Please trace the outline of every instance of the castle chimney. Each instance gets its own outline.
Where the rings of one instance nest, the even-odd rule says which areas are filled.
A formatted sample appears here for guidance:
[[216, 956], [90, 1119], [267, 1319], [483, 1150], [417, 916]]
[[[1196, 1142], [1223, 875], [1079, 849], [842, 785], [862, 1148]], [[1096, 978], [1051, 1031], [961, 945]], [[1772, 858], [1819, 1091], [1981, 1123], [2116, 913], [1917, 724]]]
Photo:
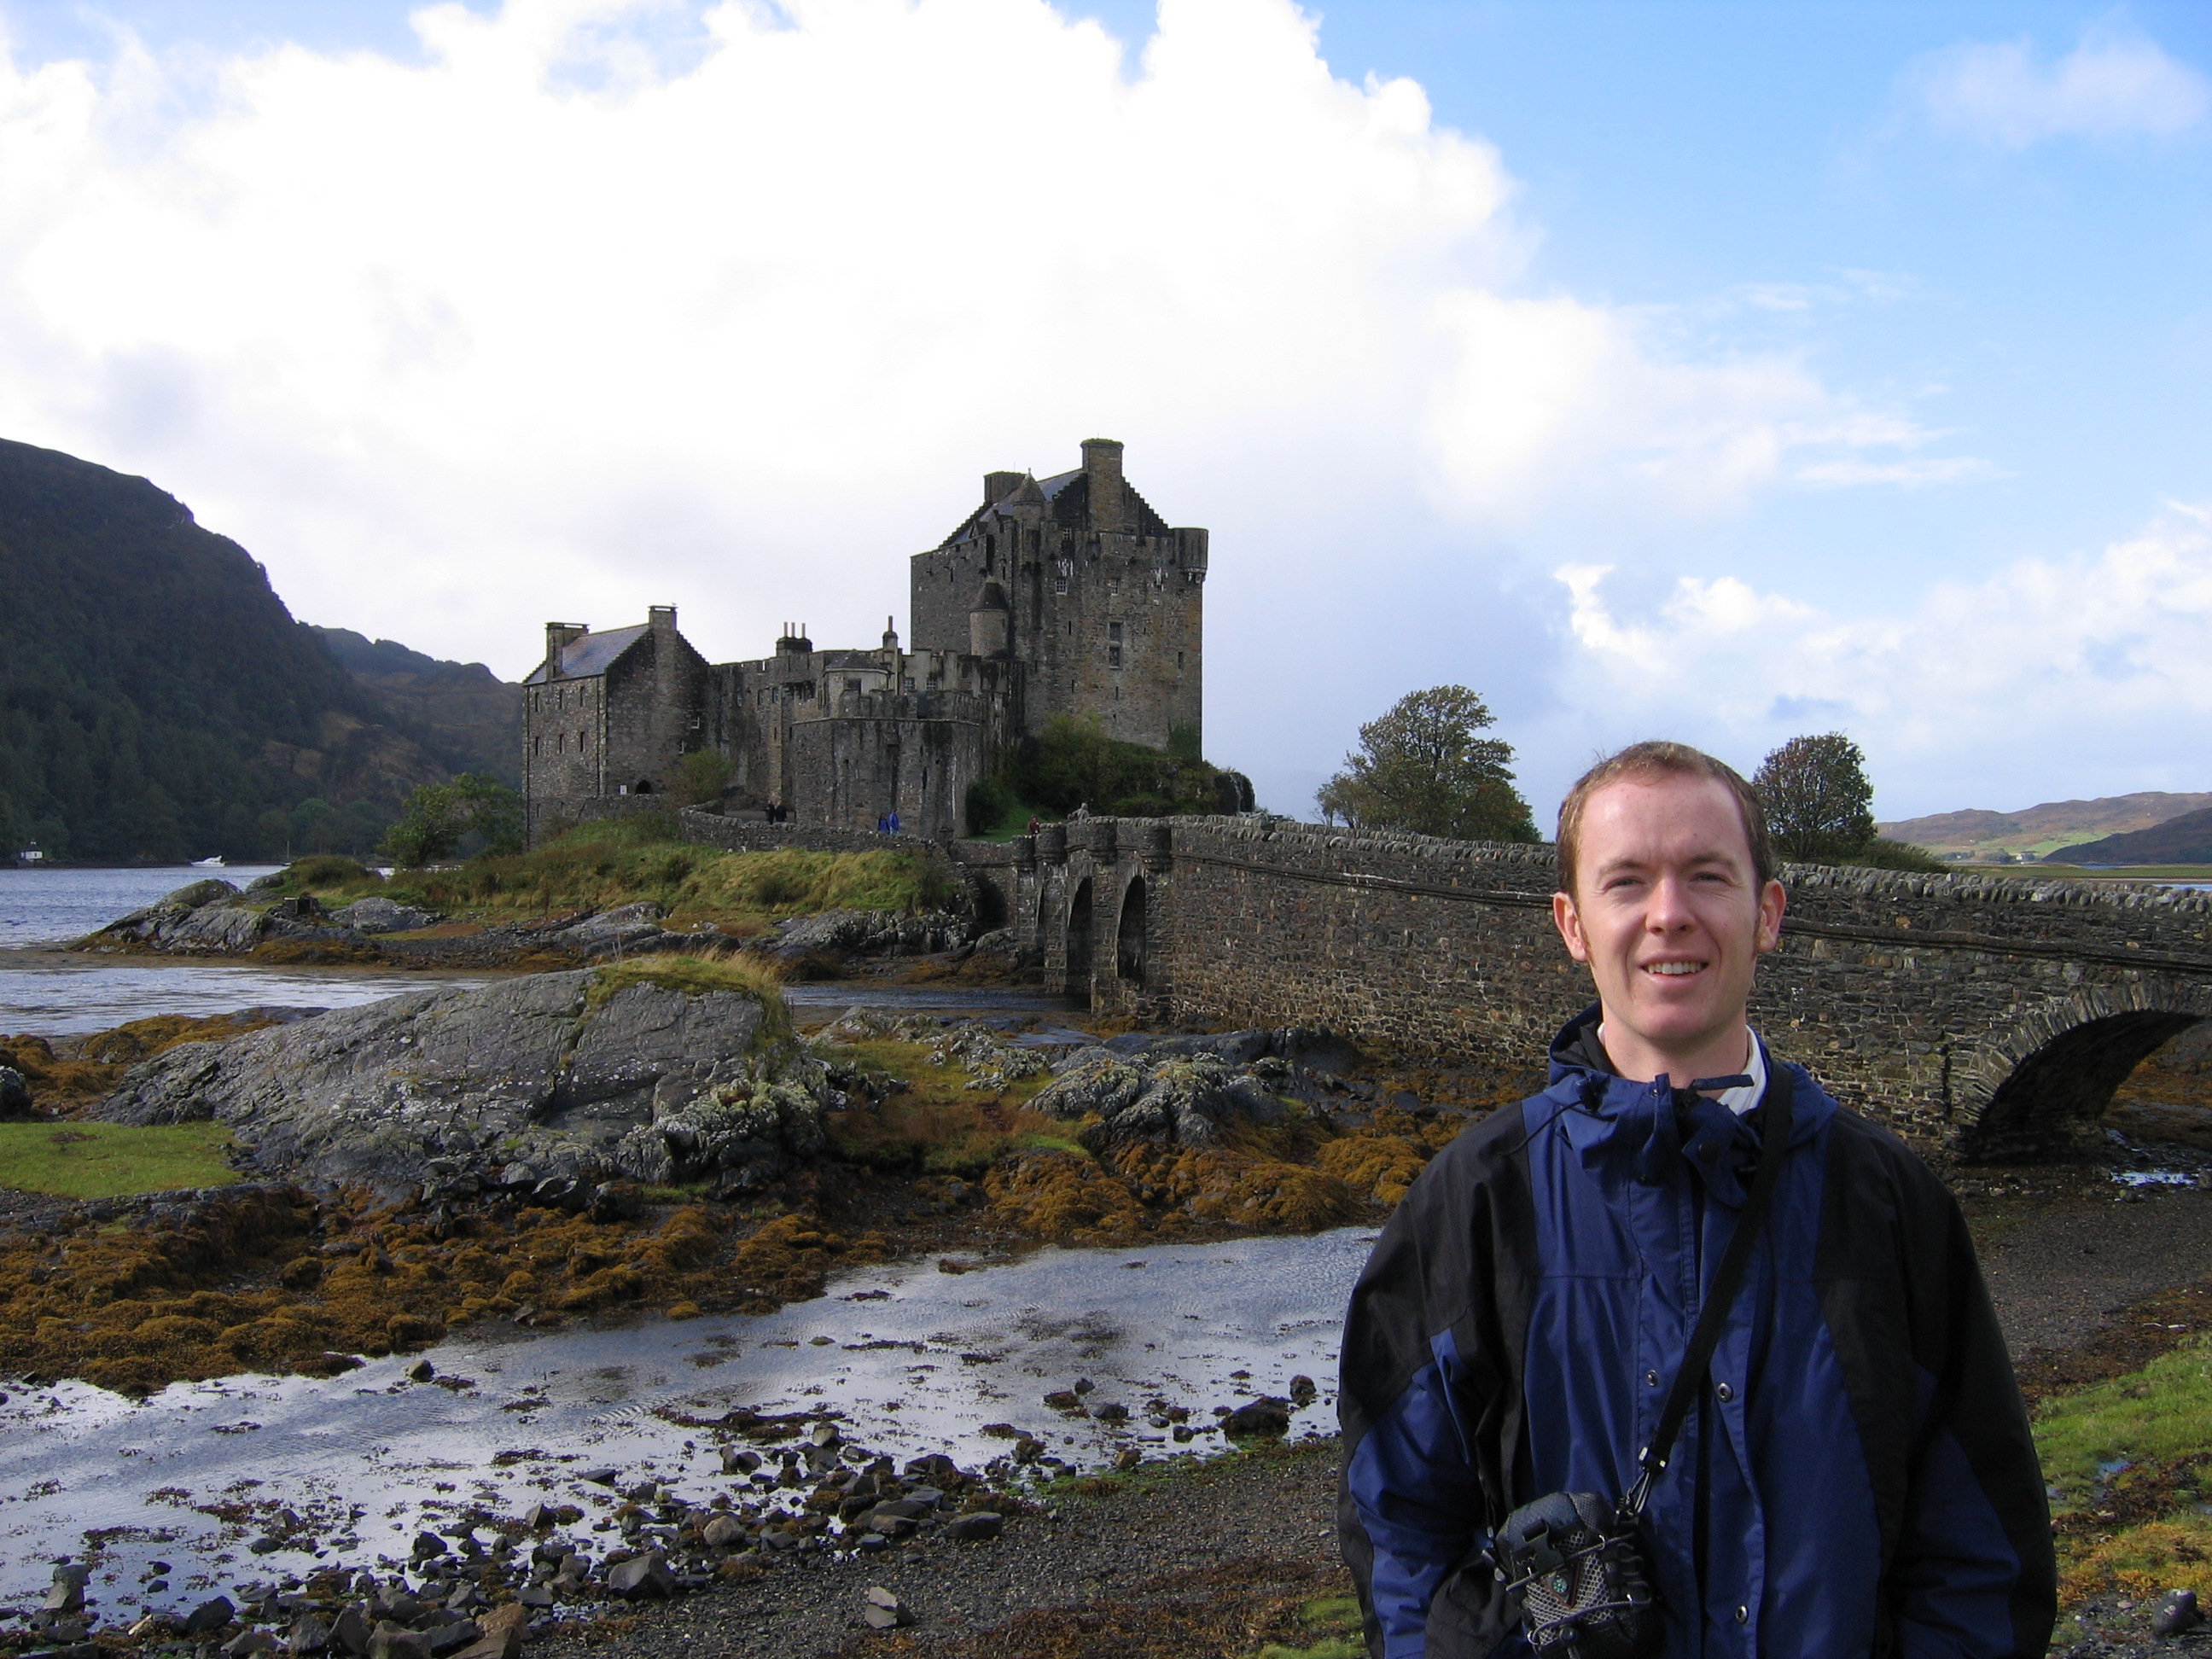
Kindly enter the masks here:
[[1019, 489], [1027, 475], [1020, 472], [1006, 471], [994, 471], [985, 474], [983, 505], [987, 507], [996, 505]]
[[677, 607], [671, 605], [653, 605], [648, 607], [648, 626], [655, 631], [674, 631], [677, 624]]
[[896, 654], [899, 648], [899, 636], [894, 626], [894, 617], [887, 616], [885, 629], [882, 636], [882, 650]]
[[586, 635], [589, 631], [588, 624], [571, 624], [556, 622], [546, 623], [546, 661], [550, 677], [558, 677], [562, 673], [562, 655], [567, 646]]
[[1123, 444], [1117, 441], [1093, 438], [1081, 443], [1093, 530], [1103, 532], [1121, 532], [1131, 528], [1122, 471]]

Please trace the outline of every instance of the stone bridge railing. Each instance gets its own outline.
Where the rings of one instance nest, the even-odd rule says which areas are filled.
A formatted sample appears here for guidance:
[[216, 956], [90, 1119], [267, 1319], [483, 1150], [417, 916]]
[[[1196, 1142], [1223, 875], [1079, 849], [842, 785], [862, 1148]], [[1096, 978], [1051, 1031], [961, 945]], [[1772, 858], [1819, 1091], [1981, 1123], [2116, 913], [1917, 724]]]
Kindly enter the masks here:
[[[1549, 918], [1555, 871], [1550, 848], [1353, 835], [1276, 820], [1089, 820], [1002, 845], [958, 842], [951, 849], [994, 922], [1015, 927], [1050, 979], [1098, 1005], [1242, 1023], [1326, 1024], [1368, 1044], [1406, 1052], [1535, 1062], [1553, 1031], [1591, 995], [1586, 974], [1565, 957]], [[1783, 946], [1761, 969], [1753, 1017], [1778, 1054], [1804, 1062], [1840, 1097], [1924, 1145], [1967, 1157], [2006, 1159], [2080, 1151], [2116, 1086], [2142, 1057], [2212, 1010], [2212, 897], [2161, 890], [1790, 866]]]

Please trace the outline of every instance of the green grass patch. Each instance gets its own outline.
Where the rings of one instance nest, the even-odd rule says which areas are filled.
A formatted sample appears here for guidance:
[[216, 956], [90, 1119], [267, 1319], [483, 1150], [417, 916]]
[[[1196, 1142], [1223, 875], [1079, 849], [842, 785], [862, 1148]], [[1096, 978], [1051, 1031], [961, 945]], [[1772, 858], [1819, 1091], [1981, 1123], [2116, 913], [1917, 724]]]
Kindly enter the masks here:
[[210, 1122], [143, 1127], [89, 1121], [0, 1123], [0, 1187], [84, 1200], [123, 1196], [145, 1192], [229, 1184], [240, 1178], [225, 1159], [230, 1135], [224, 1126]]
[[1295, 1646], [1269, 1642], [1260, 1649], [1255, 1659], [1366, 1659], [1360, 1609], [1355, 1595], [1321, 1597], [1299, 1608], [1298, 1621], [1317, 1638], [1310, 1644]]
[[795, 849], [732, 853], [669, 839], [649, 822], [585, 824], [532, 853], [479, 858], [453, 868], [400, 872], [382, 884], [349, 860], [325, 858], [301, 860], [285, 872], [285, 888], [339, 903], [372, 890], [404, 903], [488, 921], [608, 908], [647, 900], [659, 904], [678, 924], [708, 921], [741, 936], [758, 930], [775, 919], [840, 908], [908, 910], [944, 908], [956, 898], [951, 879], [936, 864], [912, 854], [886, 850], [841, 854]]
[[2062, 1604], [2071, 1606], [2090, 1596], [2114, 1594], [2143, 1597], [2166, 1589], [2185, 1586], [2212, 1600], [2212, 1516], [2204, 1510], [2212, 1496], [2212, 1340], [2199, 1336], [2131, 1373], [2044, 1399], [2033, 1430], [2045, 1477], [2058, 1494], [2052, 1505], [2060, 1559]]

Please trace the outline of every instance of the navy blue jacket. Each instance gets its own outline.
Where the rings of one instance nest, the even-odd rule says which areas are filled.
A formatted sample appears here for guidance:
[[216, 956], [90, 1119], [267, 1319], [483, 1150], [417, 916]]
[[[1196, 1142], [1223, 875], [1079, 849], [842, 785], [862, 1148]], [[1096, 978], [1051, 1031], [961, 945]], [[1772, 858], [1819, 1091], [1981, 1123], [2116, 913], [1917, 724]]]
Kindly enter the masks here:
[[[2011, 1364], [1955, 1200], [1924, 1164], [1892, 1135], [1843, 1109], [1795, 1066], [1790, 1143], [1765, 1231], [1694, 1409], [1650, 1499], [1644, 1531], [1667, 1617], [1667, 1658], [2031, 1659], [2044, 1653], [2055, 1613], [2055, 1566], [2043, 1483]], [[1342, 1350], [1340, 1406], [1346, 1443], [1339, 1525], [1377, 1659], [1477, 1659], [1528, 1652], [1479, 1553], [1510, 1510], [1553, 1490], [1625, 1494], [1747, 1194], [1762, 1112], [1739, 1120], [1716, 1100], [1612, 1075], [1594, 1041], [1595, 1007], [1561, 1031], [1547, 1091], [1468, 1129], [1431, 1163], [1389, 1222], [1353, 1293]]]

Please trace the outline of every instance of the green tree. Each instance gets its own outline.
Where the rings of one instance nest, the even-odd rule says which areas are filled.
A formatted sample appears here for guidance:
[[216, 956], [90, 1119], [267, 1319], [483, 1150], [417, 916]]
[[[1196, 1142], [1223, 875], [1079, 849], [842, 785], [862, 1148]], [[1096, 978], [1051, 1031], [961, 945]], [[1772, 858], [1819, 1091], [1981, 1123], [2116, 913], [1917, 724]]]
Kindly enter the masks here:
[[399, 819], [386, 831], [378, 850], [404, 867], [418, 868], [464, 851], [491, 854], [520, 852], [523, 840], [523, 803], [520, 793], [493, 778], [464, 772], [446, 783], [421, 786], [410, 795]]
[[1410, 693], [1380, 718], [1360, 727], [1360, 747], [1346, 757], [1345, 769], [1325, 784], [1315, 798], [1326, 818], [1363, 830], [1389, 830], [1458, 839], [1534, 842], [1539, 839], [1528, 805], [1514, 787], [1510, 743], [1476, 735], [1495, 720], [1479, 695], [1462, 685], [1444, 685]]
[[1875, 840], [1875, 823], [1870, 809], [1874, 788], [1865, 775], [1863, 751], [1843, 733], [1796, 737], [1769, 753], [1751, 781], [1765, 809], [1773, 844], [1784, 858], [1803, 862], [1838, 862], [1858, 858]]
[[677, 767], [676, 792], [678, 805], [696, 806], [719, 801], [733, 773], [729, 758], [717, 750], [698, 750], [683, 756]]

